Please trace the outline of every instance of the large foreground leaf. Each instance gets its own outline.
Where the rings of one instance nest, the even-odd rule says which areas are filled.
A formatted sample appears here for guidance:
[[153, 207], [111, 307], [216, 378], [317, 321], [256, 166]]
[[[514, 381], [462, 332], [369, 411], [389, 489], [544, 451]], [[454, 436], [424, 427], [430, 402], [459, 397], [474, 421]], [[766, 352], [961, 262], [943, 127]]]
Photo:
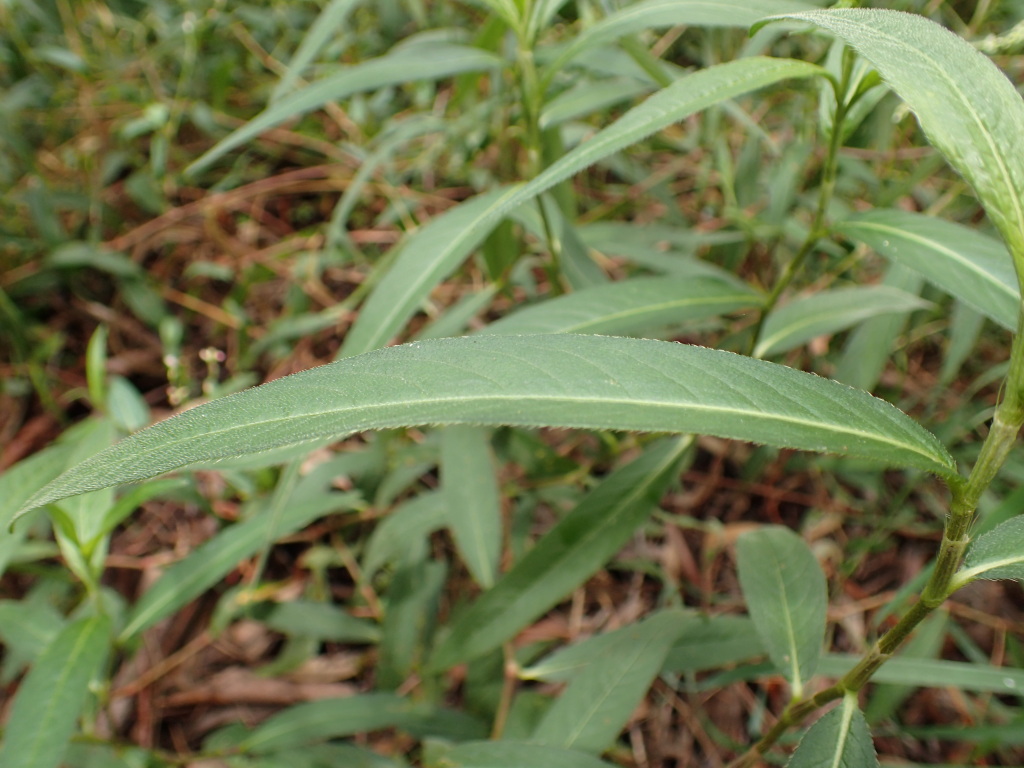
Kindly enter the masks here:
[[877, 9], [834, 9], [786, 14], [782, 18], [801, 19], [826, 29], [847, 42], [874, 65], [883, 78], [914, 112], [926, 136], [954, 168], [970, 182], [989, 215], [1009, 245], [1017, 264], [1018, 273], [1024, 272], [1024, 161], [1019, 145], [1024, 132], [1024, 103], [1014, 86], [989, 59], [964, 40], [935, 23], [913, 14]]
[[880, 254], [919, 273], [941, 289], [1010, 330], [1016, 329], [1020, 293], [1010, 257], [1004, 245], [999, 241], [967, 227], [921, 214], [898, 210], [877, 209], [839, 222], [835, 227], [838, 232], [864, 243]]
[[363, 430], [433, 424], [472, 424], [567, 427], [706, 434], [784, 447], [857, 456], [899, 466], [915, 467], [943, 475], [955, 473], [955, 463], [938, 440], [895, 407], [868, 394], [807, 373], [725, 352], [667, 342], [569, 334], [529, 336], [483, 336], [433, 340], [384, 349], [312, 369], [196, 407], [129, 437], [61, 475], [24, 504], [23, 511], [83, 492], [152, 477], [193, 463], [255, 453], [291, 444], [341, 438]]

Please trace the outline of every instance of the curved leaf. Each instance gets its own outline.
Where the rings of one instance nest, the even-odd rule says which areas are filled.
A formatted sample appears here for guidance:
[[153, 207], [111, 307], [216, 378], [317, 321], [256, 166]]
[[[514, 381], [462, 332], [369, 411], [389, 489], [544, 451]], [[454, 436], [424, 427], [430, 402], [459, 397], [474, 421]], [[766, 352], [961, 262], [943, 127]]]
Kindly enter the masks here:
[[821, 768], [825, 766], [832, 768], [875, 768], [879, 765], [866, 720], [857, 705], [856, 693], [844, 697], [842, 704], [821, 717], [806, 733], [788, 763], [788, 768]]
[[787, 528], [776, 526], [768, 526], [741, 535], [737, 543], [738, 572], [742, 589], [754, 627], [761, 638], [773, 663], [792, 685], [794, 698], [801, 698], [805, 683], [815, 672], [822, 650], [826, 626], [827, 588], [825, 577], [816, 558], [802, 538]]
[[922, 17], [906, 13], [875, 9], [833, 9], [787, 14], [777, 17], [803, 20], [827, 30], [846, 41], [874, 65], [884, 80], [909, 105], [930, 142], [943, 154], [951, 166], [969, 181], [990, 217], [1006, 241], [1016, 262], [1018, 274], [1024, 273], [1024, 157], [1019, 149], [1024, 130], [1024, 103], [1011, 81], [986, 57], [959, 36]]
[[360, 354], [385, 344], [398, 333], [435, 286], [460, 264], [498, 222], [514, 209], [582, 170], [664, 128], [712, 105], [788, 78], [801, 78], [821, 74], [825, 71], [814, 65], [794, 60], [751, 57], [704, 69], [681, 79], [653, 95], [596, 135], [567, 154], [529, 182], [476, 197], [445, 213], [443, 221], [437, 219], [409, 238], [389, 271], [374, 290], [347, 336], [340, 354], [346, 356]]
[[956, 584], [961, 585], [978, 578], [987, 579], [1005, 579], [1024, 580], [1024, 516], [1016, 516], [1002, 523], [973, 542], [967, 553], [963, 567], [956, 575]]
[[605, 649], [606, 655], [594, 660], [575, 675], [544, 715], [531, 737], [532, 741], [553, 746], [599, 754], [611, 748], [662, 668], [665, 658], [676, 639], [686, 628], [683, 611], [662, 611], [647, 619], [618, 630]]
[[606, 478], [544, 536], [491, 588], [455, 617], [446, 636], [434, 652], [429, 664], [432, 669], [441, 670], [476, 658], [499, 647], [562, 600], [597, 571], [624, 546], [634, 532], [650, 515], [670, 482], [677, 476], [679, 466], [693, 442], [691, 435], [678, 439], [658, 442], [635, 460], [621, 467]]
[[947, 475], [955, 473], [955, 463], [939, 441], [898, 409], [863, 392], [803, 372], [722, 351], [657, 341], [566, 334], [534, 336], [482, 336], [424, 341], [380, 350], [306, 371], [198, 406], [132, 435], [56, 478], [23, 506], [22, 512], [75, 494], [149, 478], [193, 463], [255, 453], [287, 445], [343, 437], [363, 430], [431, 424], [472, 424], [567, 427], [706, 434], [791, 448], [850, 455]]
[[568, 62], [586, 50], [644, 30], [685, 25], [721, 27], [748, 28], [766, 16], [813, 9], [815, 4], [798, 0], [648, 0], [627, 6], [581, 32], [546, 68], [548, 79], [563, 69]]
[[451, 44], [417, 44], [403, 47], [387, 55], [351, 66], [274, 101], [272, 105], [219, 142], [188, 167], [184, 173], [193, 174], [205, 168], [225, 154], [290, 119], [321, 107], [330, 102], [340, 100], [357, 93], [414, 81], [439, 79], [457, 74], [493, 68], [500, 65], [500, 59], [482, 49]]
[[762, 301], [757, 294], [709, 277], [682, 279], [652, 277], [631, 279], [585, 289], [542, 302], [509, 315], [487, 326], [480, 333], [506, 335], [548, 333], [640, 334], [645, 331], [662, 329], [686, 321], [730, 312], [759, 305]]
[[878, 253], [919, 273], [938, 287], [1008, 329], [1015, 330], [1020, 299], [1020, 291], [1006, 247], [999, 241], [964, 226], [921, 214], [897, 210], [879, 209], [852, 217], [835, 225], [836, 231], [866, 244]]
[[531, 768], [613, 768], [613, 764], [602, 761], [589, 754], [572, 750], [566, 750], [544, 745], [502, 739], [497, 741], [473, 741], [459, 744], [444, 755], [443, 764], [449, 768], [522, 768], [527, 765]]
[[762, 357], [785, 352], [822, 335], [838, 332], [863, 321], [880, 315], [905, 312], [930, 306], [929, 302], [902, 290], [888, 286], [876, 285], [828, 290], [794, 300], [773, 312], [768, 316], [754, 352], [755, 356]]
[[41, 653], [17, 693], [6, 725], [4, 742], [0, 750], [0, 765], [24, 768], [55, 768], [61, 763], [89, 692], [89, 684], [102, 666], [110, 647], [111, 623], [107, 617], [89, 617], [66, 626]]

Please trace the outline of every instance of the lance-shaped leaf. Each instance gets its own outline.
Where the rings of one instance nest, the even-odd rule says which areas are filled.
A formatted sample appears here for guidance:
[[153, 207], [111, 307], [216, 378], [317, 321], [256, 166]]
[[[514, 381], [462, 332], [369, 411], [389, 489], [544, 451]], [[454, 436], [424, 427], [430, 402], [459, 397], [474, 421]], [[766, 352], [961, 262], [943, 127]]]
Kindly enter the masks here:
[[713, 316], [760, 305], [762, 299], [751, 290], [745, 290], [709, 277], [697, 277], [688, 280], [656, 277], [646, 278], [641, 277], [585, 289], [542, 302], [509, 315], [484, 328], [481, 333], [490, 334], [517, 335], [539, 333], [559, 333], [636, 334], [676, 326], [685, 321]]
[[873, 743], [865, 718], [857, 706], [856, 696], [852, 694], [845, 697], [840, 705], [822, 717], [808, 730], [788, 763], [788, 768], [820, 768], [825, 765], [831, 768], [877, 768], [878, 762]]
[[272, 105], [214, 146], [186, 169], [186, 173], [196, 173], [227, 153], [288, 120], [357, 93], [409, 82], [439, 79], [462, 73], [490, 69], [500, 65], [500, 59], [481, 49], [461, 45], [421, 43], [402, 47], [385, 56], [353, 65], [274, 101]]
[[968, 551], [962, 568], [955, 576], [955, 587], [959, 587], [977, 578], [988, 579], [1007, 579], [1024, 580], [1024, 516], [1017, 516], [1006, 521], [973, 542]]
[[790, 350], [819, 336], [838, 332], [870, 318], [886, 314], [906, 312], [931, 306], [928, 302], [904, 291], [888, 286], [860, 286], [822, 291], [806, 297], [796, 299], [781, 307], [768, 316], [754, 352], [757, 357], [769, 356]]
[[826, 623], [827, 589], [824, 575], [816, 559], [803, 539], [788, 529], [776, 526], [769, 526], [742, 535], [737, 542], [738, 569], [741, 585], [750, 615], [773, 663], [792, 685], [794, 698], [800, 698], [805, 683], [814, 673], [821, 654]]
[[919, 273], [936, 286], [1008, 329], [1015, 329], [1020, 296], [1020, 292], [1009, 254], [1001, 242], [964, 226], [921, 214], [892, 209], [878, 209], [846, 219], [835, 226], [836, 231], [864, 243], [880, 254]]
[[955, 463], [938, 439], [892, 405], [865, 393], [808, 373], [722, 351], [659, 341], [564, 334], [532, 336], [481, 336], [423, 341], [379, 350], [309, 370], [198, 406], [132, 435], [68, 471], [43, 488], [22, 507], [23, 511], [90, 490], [146, 479], [193, 463], [256, 453], [284, 446], [344, 437], [363, 430], [435, 424], [469, 424], [565, 427], [706, 434], [776, 446], [854, 456], [946, 475], [955, 474]]
[[655, 444], [637, 459], [615, 471], [593, 490], [510, 569], [496, 585], [456, 615], [445, 638], [434, 652], [429, 667], [439, 670], [476, 658], [499, 647], [562, 600], [603, 566], [628, 540], [653, 511], [668, 485], [673, 479], [693, 440], [691, 436]]
[[55, 768], [61, 763], [89, 692], [89, 684], [102, 666], [110, 647], [111, 623], [106, 617], [89, 617], [67, 625], [42, 652], [17, 692], [5, 729], [3, 745], [0, 749], [0, 765], [22, 768]]
[[579, 34], [546, 68], [546, 80], [550, 81], [571, 60], [586, 50], [644, 30], [684, 25], [745, 28], [770, 15], [813, 9], [816, 4], [799, 0], [648, 0], [632, 4], [608, 16]]
[[914, 112], [927, 138], [945, 157], [952, 167], [968, 180], [1015, 257], [1018, 273], [1024, 272], [1024, 161], [1019, 145], [1024, 132], [1024, 103], [1014, 86], [990, 60], [962, 38], [923, 17], [895, 11], [875, 9], [832, 9], [786, 14], [778, 18], [800, 19], [818, 26], [843, 39], [874, 65], [882, 77]]
[[594, 660], [573, 677], [569, 685], [546, 712], [530, 739], [539, 743], [601, 754], [612, 746], [662, 667], [670, 647], [686, 626], [681, 620], [685, 615], [680, 611], [662, 611], [646, 620], [617, 631], [603, 656]]
[[447, 507], [447, 523], [463, 561], [478, 584], [485, 588], [493, 586], [500, 564], [502, 532], [501, 495], [496, 476], [497, 467], [491, 449], [489, 432], [481, 428], [469, 426], [454, 426], [444, 430], [441, 440], [441, 468], [442, 490]]
[[340, 354], [344, 356], [357, 355], [383, 345], [395, 336], [427, 297], [432, 289], [453, 271], [509, 212], [564, 180], [615, 153], [668, 126], [713, 105], [788, 78], [802, 78], [825, 73], [820, 67], [794, 60], [751, 57], [707, 68], [681, 79], [652, 96], [551, 165], [531, 181], [473, 198], [448, 212], [409, 238], [391, 268], [374, 290], [348, 334]]
[[613, 768], [613, 764], [602, 761], [588, 753], [571, 750], [560, 749], [546, 745], [511, 741], [503, 739], [498, 741], [486, 741], [466, 742], [458, 745], [444, 755], [443, 764], [452, 768], [522, 768], [527, 765], [531, 768]]

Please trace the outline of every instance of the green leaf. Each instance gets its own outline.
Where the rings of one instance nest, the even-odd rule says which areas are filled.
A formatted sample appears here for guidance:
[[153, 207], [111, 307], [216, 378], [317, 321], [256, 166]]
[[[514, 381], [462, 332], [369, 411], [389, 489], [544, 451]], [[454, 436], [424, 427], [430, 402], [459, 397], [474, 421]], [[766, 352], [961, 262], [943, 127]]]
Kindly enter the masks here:
[[339, 509], [351, 508], [360, 502], [357, 494], [335, 493], [324, 495], [312, 501], [287, 505], [280, 515], [275, 515], [268, 505], [254, 513], [252, 518], [229, 527], [195, 549], [190, 554], [167, 569], [134, 606], [128, 615], [125, 626], [120, 635], [122, 641], [135, 635], [186, 604], [219, 582], [241, 561], [252, 556], [272, 544], [276, 537], [282, 537], [302, 528], [314, 520]]
[[1024, 516], [1017, 516], [1004, 522], [975, 540], [968, 549], [963, 566], [956, 576], [955, 584], [959, 586], [978, 578], [994, 580], [1003, 579], [1024, 580]]
[[686, 321], [722, 314], [759, 305], [762, 301], [753, 291], [745, 290], [709, 277], [682, 279], [654, 277], [641, 277], [585, 289], [542, 302], [509, 315], [484, 328], [482, 334], [516, 335], [542, 333], [588, 333], [622, 335], [673, 328]]
[[259, 619], [270, 628], [283, 634], [310, 638], [322, 642], [326, 641], [345, 643], [376, 643], [380, 637], [380, 630], [374, 623], [353, 616], [338, 606], [331, 604], [299, 600], [274, 604], [269, 613]]
[[802, 696], [803, 686], [814, 673], [821, 655], [826, 624], [827, 592], [825, 578], [816, 558], [802, 538], [788, 529], [776, 526], [767, 526], [742, 535], [737, 541], [737, 554], [740, 582], [750, 615], [773, 663], [792, 685], [794, 699]]
[[705, 434], [784, 447], [848, 455], [950, 475], [955, 472], [954, 462], [939, 441], [898, 409], [863, 392], [803, 372], [722, 351], [658, 341], [564, 334], [535, 336], [482, 336], [432, 340], [383, 349], [306, 371], [198, 406], [132, 435], [56, 478], [23, 505], [22, 512], [82, 492], [148, 478], [189, 464], [344, 436], [369, 429], [435, 424], [471, 424], [566, 427]]
[[403, 46], [385, 56], [347, 67], [334, 74], [280, 98], [265, 110], [215, 145], [187, 168], [185, 174], [195, 174], [232, 150], [254, 139], [264, 132], [292, 118], [319, 108], [328, 103], [344, 99], [353, 94], [421, 80], [435, 80], [466, 72], [479, 71], [500, 66], [500, 59], [482, 49], [450, 44], [421, 44]]
[[1014, 86], [988, 58], [960, 37], [923, 17], [894, 11], [871, 9], [835, 9], [785, 14], [782, 18], [803, 20], [827, 30], [846, 41], [874, 65], [887, 84], [909, 105], [930, 143], [941, 152], [952, 167], [968, 180], [1013, 253], [1018, 273], [1024, 273], [1024, 157], [1020, 151], [1020, 141], [1024, 131], [1024, 103]]
[[684, 439], [657, 444], [638, 459], [612, 473], [550, 531], [490, 589], [454, 618], [445, 637], [430, 660], [430, 667], [439, 670], [476, 658], [498, 647], [563, 599], [607, 562], [626, 543], [637, 527], [645, 521], [676, 474], [676, 470], [691, 441]]
[[358, 355], [381, 346], [396, 335], [437, 284], [450, 274], [509, 212], [582, 170], [664, 128], [710, 106], [788, 78], [802, 78], [820, 74], [825, 70], [801, 61], [752, 57], [708, 68], [688, 76], [659, 91], [581, 145], [569, 152], [528, 183], [491, 191], [461, 204], [421, 229], [406, 241], [397, 259], [370, 296], [347, 335], [340, 356]]
[[484, 588], [492, 587], [498, 572], [503, 530], [500, 491], [497, 484], [495, 460], [491, 452], [489, 431], [475, 426], [452, 426], [443, 430], [441, 438], [441, 474], [442, 490], [447, 507], [447, 523], [461, 556], [477, 583]]
[[502, 740], [493, 741], [467, 742], [456, 746], [444, 755], [444, 765], [453, 768], [611, 768], [612, 765], [583, 752], [556, 748], [551, 746]]
[[534, 742], [600, 754], [612, 746], [661, 669], [670, 648], [676, 639], [685, 629], [688, 616], [681, 611], [663, 611], [645, 620], [616, 631], [613, 640], [604, 647], [601, 654], [573, 677], [567, 689], [558, 696], [531, 737]]
[[[439, 492], [420, 494], [404, 502], [382, 520], [374, 529], [367, 544], [361, 565], [363, 579], [369, 580], [386, 564], [398, 561], [409, 562], [426, 556], [426, 540], [429, 535], [445, 526], [448, 516], [444, 495]], [[409, 558], [419, 548], [423, 554], [420, 558]]]
[[[891, 361], [893, 349], [907, 321], [908, 313], [878, 316], [862, 323], [848, 336], [832, 376], [836, 380], [859, 389], [873, 391], [880, 380], [883, 372]], [[921, 275], [898, 263], [890, 265], [881, 283], [918, 296], [924, 281]]]
[[822, 291], [806, 297], [796, 299], [780, 307], [768, 316], [753, 356], [764, 357], [788, 351], [819, 336], [838, 332], [865, 320], [885, 314], [900, 313], [928, 307], [929, 303], [914, 295], [889, 286], [876, 285], [845, 288]]
[[272, 102], [279, 100], [294, 87], [296, 83], [321, 50], [336, 33], [338, 27], [342, 25], [351, 11], [362, 0], [332, 0], [322, 9], [316, 20], [305, 34], [295, 54], [289, 62], [288, 67], [273, 91], [271, 97]]
[[496, 204], [507, 197], [510, 189], [503, 187], [475, 197], [436, 217], [408, 238], [391, 267], [384, 275], [360, 310], [341, 347], [339, 357], [358, 355], [384, 345], [396, 335], [422, 304], [432, 290], [454, 271], [483, 240], [490, 230], [479, 223], [493, 212]]
[[876, 768], [878, 764], [873, 742], [864, 717], [857, 705], [856, 694], [845, 696], [841, 704], [819, 719], [806, 733], [788, 763], [788, 768]]
[[19, 688], [6, 724], [4, 741], [0, 751], [0, 765], [22, 768], [56, 768], [61, 763], [89, 693], [89, 683], [100, 671], [110, 647], [111, 623], [106, 617], [90, 617], [74, 622], [63, 629], [39, 657]]
[[836, 231], [866, 244], [878, 253], [917, 272], [938, 287], [1008, 329], [1015, 330], [1020, 296], [1020, 291], [1009, 254], [1002, 243], [970, 228], [926, 215], [898, 210], [879, 209], [852, 217], [835, 225]]
[[266, 720], [238, 745], [241, 750], [255, 754], [267, 754], [290, 749], [294, 750], [313, 743], [391, 727], [401, 727], [422, 720], [430, 711], [428, 706], [393, 694], [376, 693], [340, 698], [324, 699], [292, 706]]
[[[973, 663], [897, 656], [890, 660], [872, 676], [872, 683], [903, 685], [921, 687], [947, 686], [966, 691], [1003, 693], [1019, 696], [1024, 689], [1024, 671], [1017, 668], [992, 666]], [[861, 660], [860, 656], [849, 654], [827, 654], [821, 661], [819, 673], [831, 677], [838, 678], [850, 671]]]
[[[47, 448], [5, 470], [0, 476], [0, 531], [9, 528], [12, 524], [19, 507], [41, 488], [56, 477], [67, 467], [71, 446], [63, 442]], [[23, 525], [0, 536], [0, 575], [6, 572], [8, 565], [24, 542], [30, 526]], [[68, 430], [64, 436], [68, 435], [74, 430]]]
[[766, 16], [814, 8], [812, 3], [795, 0], [648, 0], [632, 4], [608, 16], [579, 34], [545, 69], [547, 81], [565, 67], [567, 63], [586, 50], [644, 30], [682, 25], [748, 28]]

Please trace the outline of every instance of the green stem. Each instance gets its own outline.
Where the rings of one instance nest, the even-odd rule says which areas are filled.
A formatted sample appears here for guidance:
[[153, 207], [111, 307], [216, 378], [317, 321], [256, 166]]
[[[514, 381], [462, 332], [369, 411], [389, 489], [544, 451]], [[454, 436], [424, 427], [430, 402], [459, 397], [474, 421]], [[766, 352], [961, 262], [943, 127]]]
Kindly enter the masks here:
[[788, 729], [797, 725], [818, 708], [847, 694], [859, 692], [877, 671], [909, 637], [923, 619], [966, 582], [959, 582], [955, 577], [970, 540], [969, 532], [980, 497], [995, 477], [1014, 445], [1024, 420], [1024, 304], [1019, 313], [1017, 332], [1012, 342], [1010, 364], [1003, 390], [1003, 396], [996, 409], [993, 420], [978, 457], [966, 481], [955, 478], [951, 480], [952, 499], [934, 569], [918, 600], [897, 623], [878, 639], [857, 664], [834, 684], [807, 700], [795, 700], [789, 704], [775, 725], [749, 750], [731, 764], [729, 768], [751, 768]]
[[780, 277], [775, 283], [765, 302], [749, 343], [748, 354], [752, 354], [761, 335], [765, 321], [777, 304], [783, 293], [799, 272], [807, 258], [819, 241], [827, 235], [829, 230], [826, 224], [827, 212], [835, 191], [838, 167], [838, 153], [842, 143], [842, 125], [855, 97], [847, 93], [851, 76], [853, 60], [849, 56], [844, 58], [842, 76], [836, 91], [836, 107], [829, 144], [822, 171], [822, 177], [815, 213], [806, 237], [794, 257], [789, 261]]
[[[528, 178], [534, 178], [544, 170], [543, 142], [540, 124], [540, 115], [543, 102], [543, 91], [532, 49], [533, 41], [525, 37], [525, 29], [517, 33], [518, 50], [517, 57], [521, 95], [527, 125], [526, 138], [527, 164]], [[551, 259], [546, 268], [553, 296], [562, 293], [561, 272], [562, 250], [561, 239], [556, 235], [542, 195], [536, 201]], [[524, 19], [528, 17], [529, 5], [524, 12]]]

